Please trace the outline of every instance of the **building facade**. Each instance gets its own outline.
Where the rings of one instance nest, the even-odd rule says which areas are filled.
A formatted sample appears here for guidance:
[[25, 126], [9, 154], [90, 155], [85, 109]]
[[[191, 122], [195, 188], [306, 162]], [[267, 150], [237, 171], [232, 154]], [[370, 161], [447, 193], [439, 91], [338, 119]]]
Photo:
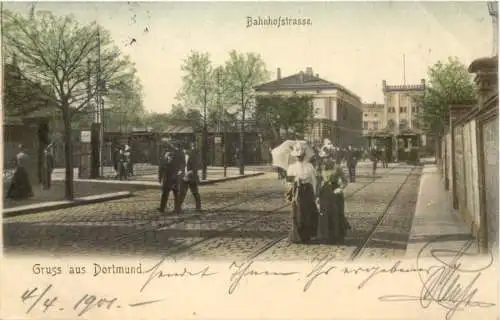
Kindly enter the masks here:
[[277, 68], [277, 75], [276, 80], [266, 83], [254, 87], [257, 96], [272, 95], [286, 96], [299, 95], [307, 95], [313, 97], [313, 102], [314, 118], [310, 126], [310, 130], [306, 135], [305, 139], [313, 143], [320, 143], [323, 139], [327, 138], [331, 139], [334, 144], [343, 147], [350, 145], [358, 145], [361, 143], [362, 131], [362, 104], [359, 97], [339, 84], [334, 83], [320, 78], [318, 74], [314, 74], [312, 68], [308, 67], [305, 72], [303, 71], [284, 78], [281, 77], [281, 69]]
[[384, 117], [385, 112], [383, 104], [379, 104], [375, 103], [367, 103], [363, 104], [363, 135], [367, 135], [371, 133], [371, 132], [375, 132], [382, 129], [385, 122]]

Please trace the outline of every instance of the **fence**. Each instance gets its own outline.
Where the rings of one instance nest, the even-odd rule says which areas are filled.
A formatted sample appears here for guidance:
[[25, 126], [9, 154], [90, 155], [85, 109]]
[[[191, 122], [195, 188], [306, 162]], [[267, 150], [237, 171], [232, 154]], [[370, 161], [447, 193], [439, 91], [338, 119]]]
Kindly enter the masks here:
[[499, 213], [498, 198], [498, 86], [497, 78], [498, 66], [496, 59], [480, 59], [473, 63], [469, 69], [472, 72], [477, 73], [476, 82], [480, 92], [480, 98], [477, 105], [450, 106], [450, 125], [447, 132], [441, 142], [441, 169], [444, 179], [445, 187], [451, 191], [454, 206], [469, 224], [471, 231], [477, 238], [481, 248], [492, 250], [496, 255], [498, 251], [498, 217]]

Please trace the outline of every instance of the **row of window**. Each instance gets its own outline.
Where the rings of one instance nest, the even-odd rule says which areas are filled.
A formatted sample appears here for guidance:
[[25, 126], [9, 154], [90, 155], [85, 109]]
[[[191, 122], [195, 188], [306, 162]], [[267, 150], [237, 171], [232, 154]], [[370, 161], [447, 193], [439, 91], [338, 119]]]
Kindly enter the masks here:
[[[377, 130], [379, 129], [379, 121], [363, 121], [363, 129], [366, 130], [370, 129]], [[403, 129], [408, 127], [408, 123], [404, 120], [401, 120], [400, 124], [400, 128]], [[412, 128], [418, 128], [418, 121], [414, 119], [411, 123], [412, 124]], [[371, 128], [370, 126], [371, 123]]]
[[[406, 107], [400, 107], [399, 110], [400, 113], [407, 113], [408, 108]], [[394, 107], [388, 107], [388, 112], [390, 113], [394, 113], [396, 112], [396, 108]], [[418, 108], [416, 107], [411, 107], [411, 112], [414, 113], [418, 112]]]

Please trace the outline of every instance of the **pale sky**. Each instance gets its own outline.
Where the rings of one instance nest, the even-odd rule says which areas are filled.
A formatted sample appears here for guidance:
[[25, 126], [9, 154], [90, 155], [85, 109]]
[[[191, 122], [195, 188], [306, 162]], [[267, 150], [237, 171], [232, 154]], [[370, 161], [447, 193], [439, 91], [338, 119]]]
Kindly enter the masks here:
[[[457, 56], [467, 65], [476, 58], [491, 55], [493, 34], [491, 20], [485, 2], [144, 2], [140, 3], [114, 2], [37, 2], [37, 10], [49, 10], [59, 15], [73, 14], [82, 24], [95, 20], [109, 30], [117, 45], [135, 62], [144, 90], [145, 108], [150, 111], [168, 112], [182, 83], [181, 65], [184, 58], [193, 50], [211, 53], [214, 64], [222, 64], [226, 59], [230, 50], [260, 53], [273, 77], [276, 77], [276, 68], [281, 67], [283, 77], [293, 74], [309, 66], [324, 79], [341, 84], [358, 95], [366, 102], [384, 102], [380, 84], [384, 78], [390, 84], [403, 84], [403, 53], [406, 57], [406, 83], [417, 83], [426, 76], [428, 66], [449, 56]], [[247, 28], [247, 16], [258, 17], [276, 17], [311, 18], [312, 26], [258, 27]], [[5, 8], [28, 13], [31, 3], [4, 3]], [[137, 43], [132, 46], [127, 46], [131, 38], [137, 38]], [[150, 31], [144, 32], [146, 25]]]

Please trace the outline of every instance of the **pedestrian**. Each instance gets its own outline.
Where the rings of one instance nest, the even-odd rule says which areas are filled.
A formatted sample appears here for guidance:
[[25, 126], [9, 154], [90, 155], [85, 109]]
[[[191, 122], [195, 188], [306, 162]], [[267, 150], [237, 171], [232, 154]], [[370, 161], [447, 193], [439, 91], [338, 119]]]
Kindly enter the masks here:
[[356, 177], [356, 168], [358, 159], [357, 158], [357, 152], [353, 149], [351, 145], [349, 145], [347, 150], [346, 151], [346, 164], [348, 168], [349, 176], [349, 181], [354, 184]]
[[382, 167], [384, 168], [388, 168], [388, 153], [386, 148], [385, 147], [381, 149], [381, 155]]
[[120, 149], [119, 147], [115, 147], [113, 151], [113, 161], [114, 169], [116, 174], [115, 178], [119, 178], [120, 174]]
[[132, 159], [131, 155], [132, 151], [129, 145], [127, 143], [124, 147], [124, 153], [126, 165], [126, 173], [127, 177], [131, 177], [133, 174], [133, 168]]
[[29, 157], [22, 144], [18, 146], [19, 151], [16, 156], [16, 167], [11, 183], [7, 192], [7, 198], [19, 200], [28, 198], [33, 196], [33, 191], [28, 172], [29, 162]]
[[160, 161], [158, 177], [159, 181], [161, 185], [161, 193], [160, 206], [157, 210], [161, 213], [164, 213], [170, 193], [172, 192], [174, 197], [174, 213], [180, 213], [180, 199], [179, 195], [178, 170], [175, 160], [174, 152], [166, 151], [163, 157]]
[[289, 235], [290, 242], [295, 243], [306, 243], [316, 236], [319, 213], [316, 200], [317, 186], [316, 175], [316, 171], [311, 163], [305, 159], [306, 153], [305, 146], [299, 142], [294, 145], [290, 155], [296, 159], [295, 163], [291, 164], [287, 171], [287, 177], [289, 184], [289, 189], [286, 194], [286, 198], [292, 205], [292, 228]]
[[44, 151], [43, 174], [44, 177], [43, 182], [43, 189], [47, 189], [47, 190], [51, 188], [51, 182], [52, 174], [54, 167], [54, 162], [53, 147], [52, 143], [46, 147]]
[[347, 231], [352, 229], [345, 216], [345, 203], [343, 191], [348, 182], [340, 165], [336, 164], [334, 160], [328, 159], [324, 164], [322, 172], [322, 183], [318, 193], [319, 197], [319, 202], [320, 212], [318, 226], [318, 240], [330, 244], [343, 244]]
[[379, 153], [376, 146], [374, 146], [371, 151], [370, 157], [372, 162], [372, 175], [375, 176], [378, 162], [379, 160]]
[[189, 189], [195, 200], [196, 211], [201, 211], [201, 199], [199, 191], [199, 185], [200, 181], [198, 172], [200, 167], [199, 155], [197, 151], [194, 143], [191, 143], [190, 149], [184, 149], [183, 152], [184, 158], [182, 162], [182, 170], [181, 174], [182, 178], [181, 186], [180, 203], [182, 205]]
[[119, 157], [119, 179], [122, 180], [127, 180], [128, 177], [127, 172], [127, 159], [124, 146], [122, 146], [120, 150]]

